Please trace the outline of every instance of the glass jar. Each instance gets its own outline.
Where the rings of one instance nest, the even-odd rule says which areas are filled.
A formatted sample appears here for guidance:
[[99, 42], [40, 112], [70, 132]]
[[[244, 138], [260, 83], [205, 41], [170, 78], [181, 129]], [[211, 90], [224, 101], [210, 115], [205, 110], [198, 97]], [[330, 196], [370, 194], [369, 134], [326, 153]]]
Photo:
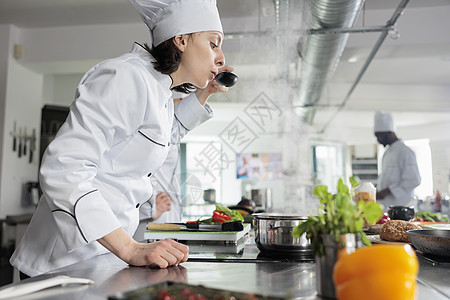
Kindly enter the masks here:
[[376, 202], [376, 189], [372, 183], [370, 182], [362, 182], [355, 190], [355, 198], [356, 202], [362, 201], [369, 202]]

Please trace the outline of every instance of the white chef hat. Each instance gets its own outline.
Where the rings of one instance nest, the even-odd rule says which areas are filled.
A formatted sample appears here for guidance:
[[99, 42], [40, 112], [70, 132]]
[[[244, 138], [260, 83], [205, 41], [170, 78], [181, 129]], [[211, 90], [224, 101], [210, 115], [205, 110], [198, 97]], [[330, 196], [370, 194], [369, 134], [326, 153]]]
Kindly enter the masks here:
[[216, 4], [216, 0], [129, 0], [130, 3], [137, 9], [150, 32], [152, 36], [152, 42], [153, 46], [157, 46], [161, 43], [177, 35], [206, 31], [218, 31], [223, 32], [222, 26]]
[[374, 132], [394, 132], [394, 128], [392, 116], [390, 113], [383, 113], [378, 111], [375, 113], [374, 124]]

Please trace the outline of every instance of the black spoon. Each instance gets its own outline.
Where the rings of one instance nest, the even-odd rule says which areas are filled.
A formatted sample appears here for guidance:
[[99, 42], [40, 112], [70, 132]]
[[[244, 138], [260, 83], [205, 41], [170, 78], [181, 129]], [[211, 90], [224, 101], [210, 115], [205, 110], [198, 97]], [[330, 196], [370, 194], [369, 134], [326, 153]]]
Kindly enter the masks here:
[[238, 76], [230, 72], [220, 72], [215, 78], [215, 79], [219, 85], [226, 87], [231, 87], [235, 85], [238, 79]]

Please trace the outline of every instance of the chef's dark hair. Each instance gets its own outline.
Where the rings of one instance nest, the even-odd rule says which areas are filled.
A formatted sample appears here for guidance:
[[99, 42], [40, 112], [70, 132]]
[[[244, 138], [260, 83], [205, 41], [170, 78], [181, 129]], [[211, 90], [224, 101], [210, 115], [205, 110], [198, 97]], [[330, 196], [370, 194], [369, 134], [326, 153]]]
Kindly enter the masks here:
[[[182, 53], [174, 43], [172, 38], [163, 42], [157, 46], [151, 48], [146, 44], [144, 44], [145, 49], [156, 59], [152, 62], [155, 69], [160, 72], [164, 74], [168, 75], [176, 71], [180, 65]], [[175, 91], [187, 94], [192, 93], [196, 90], [195, 86], [189, 83], [184, 84], [180, 85], [173, 88]]]

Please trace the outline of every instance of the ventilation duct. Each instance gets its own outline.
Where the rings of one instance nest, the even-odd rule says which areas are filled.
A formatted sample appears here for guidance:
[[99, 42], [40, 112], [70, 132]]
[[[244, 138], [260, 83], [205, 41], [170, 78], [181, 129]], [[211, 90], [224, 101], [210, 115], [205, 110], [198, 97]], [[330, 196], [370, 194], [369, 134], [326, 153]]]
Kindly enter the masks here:
[[[312, 34], [310, 33], [303, 36], [298, 45], [299, 54], [302, 60], [301, 68], [301, 73], [298, 96], [293, 105], [300, 114], [304, 121], [311, 124], [313, 120], [315, 111], [313, 106], [320, 98], [326, 84], [334, 73], [343, 51], [349, 35], [349, 33], [335, 34]], [[307, 0], [307, 8], [305, 11], [305, 25], [307, 29], [348, 28], [353, 26], [365, 0]]]

